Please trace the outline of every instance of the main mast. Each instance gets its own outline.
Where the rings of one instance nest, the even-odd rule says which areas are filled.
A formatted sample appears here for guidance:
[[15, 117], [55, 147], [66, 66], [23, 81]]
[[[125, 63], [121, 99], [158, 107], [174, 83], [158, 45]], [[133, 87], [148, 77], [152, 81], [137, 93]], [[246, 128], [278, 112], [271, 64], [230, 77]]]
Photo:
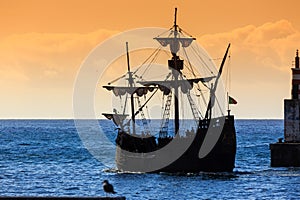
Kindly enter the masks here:
[[153, 39], [156, 39], [162, 46], [166, 47], [165, 46], [169, 45], [172, 56], [171, 60], [168, 60], [168, 64], [169, 68], [171, 71], [174, 79], [174, 83], [171, 88], [174, 88], [174, 118], [175, 130], [175, 134], [177, 134], [179, 130], [179, 97], [178, 93], [179, 85], [178, 80], [179, 82], [179, 75], [181, 74], [181, 70], [183, 70], [183, 60], [181, 60], [177, 54], [180, 48], [181, 45], [183, 47], [181, 48], [187, 47], [190, 45], [195, 38], [189, 37], [180, 37], [181, 30], [177, 24], [177, 8], [175, 8], [175, 12], [174, 23], [172, 30], [173, 33], [171, 37], [157, 37]]
[[[173, 57], [171, 63], [169, 60], [169, 67], [172, 67], [172, 73], [174, 77], [175, 82], [174, 91], [174, 114], [175, 134], [177, 134], [179, 130], [179, 105], [178, 86], [177, 81], [178, 83], [178, 77], [180, 72], [180, 68], [178, 68], [178, 65], [181, 63], [176, 60], [180, 61], [179, 57], [176, 54], [178, 50], [173, 52], [172, 49], [171, 49]], [[179, 42], [177, 39], [177, 28], [178, 30], [177, 21], [177, 8], [175, 8], [174, 25], [174, 44], [172, 45], [175, 45], [179, 47]], [[183, 62], [182, 60], [182, 66], [180, 67], [183, 67]], [[174, 48], [173, 50], [175, 50]], [[175, 63], [172, 63], [173, 62]]]

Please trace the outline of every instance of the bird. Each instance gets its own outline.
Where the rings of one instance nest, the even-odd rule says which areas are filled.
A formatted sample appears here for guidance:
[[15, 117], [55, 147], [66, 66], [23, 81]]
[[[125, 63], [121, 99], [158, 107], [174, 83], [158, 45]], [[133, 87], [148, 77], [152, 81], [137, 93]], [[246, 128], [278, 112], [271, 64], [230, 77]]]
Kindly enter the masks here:
[[114, 190], [113, 185], [108, 182], [108, 180], [104, 180], [102, 183], [103, 189], [106, 193], [110, 193], [115, 194], [116, 192]]

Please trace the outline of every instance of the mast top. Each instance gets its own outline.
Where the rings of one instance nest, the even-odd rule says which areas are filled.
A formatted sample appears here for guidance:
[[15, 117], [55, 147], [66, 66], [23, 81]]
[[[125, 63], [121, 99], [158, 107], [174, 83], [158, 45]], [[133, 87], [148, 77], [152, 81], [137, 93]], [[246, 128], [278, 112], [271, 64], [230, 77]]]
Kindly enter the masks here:
[[131, 88], [132, 86], [133, 88], [134, 79], [133, 81], [132, 71], [131, 73], [130, 68], [129, 53], [128, 46], [128, 42], [126, 42], [126, 47], [127, 57], [127, 61], [128, 73], [129, 77], [128, 80]]
[[130, 72], [130, 68], [129, 57], [128, 42], [126, 42], [126, 48], [127, 58], [127, 62], [128, 72]]
[[178, 28], [177, 21], [177, 8], [175, 8], [174, 21], [174, 28], [176, 32], [177, 30], [177, 26]]
[[[175, 8], [174, 20], [174, 24], [173, 27], [170, 29], [172, 34], [172, 37], [171, 34], [167, 37], [158, 37], [160, 36], [153, 38], [155, 39], [164, 47], [170, 45], [170, 49], [173, 56], [174, 57], [176, 57], [176, 55], [180, 48], [180, 46], [184, 48], [189, 46], [192, 42], [192, 41], [196, 39], [191, 36], [186, 37], [182, 34], [182, 30], [177, 24], [177, 8]], [[179, 28], [179, 32], [178, 30]]]
[[299, 69], [300, 67], [299, 56], [299, 52], [297, 48], [296, 52], [295, 63], [295, 68]]

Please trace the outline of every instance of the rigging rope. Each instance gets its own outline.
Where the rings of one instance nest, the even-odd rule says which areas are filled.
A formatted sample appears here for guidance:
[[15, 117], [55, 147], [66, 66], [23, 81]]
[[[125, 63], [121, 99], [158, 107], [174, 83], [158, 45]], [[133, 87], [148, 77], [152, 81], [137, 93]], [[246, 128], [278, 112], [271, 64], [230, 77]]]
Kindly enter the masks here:
[[[132, 73], [135, 74], [142, 68], [142, 67], [152, 56], [157, 54], [157, 52], [159, 52], [162, 47], [159, 45], [159, 47], [155, 49], [147, 59]], [[150, 64], [152, 63], [151, 61]]]
[[[221, 112], [221, 115], [224, 116], [224, 114], [223, 109], [222, 109], [218, 99], [216, 97], [215, 100], [217, 103], [218, 107]], [[216, 113], [216, 109], [214, 109], [215, 115]], [[214, 94], [213, 94], [214, 96], [216, 95]]]
[[184, 33], [187, 35], [189, 36], [187, 37], [194, 37], [192, 35], [185, 31], [181, 28], [179, 26], [179, 32]]
[[[172, 30], [173, 28], [172, 26], [170, 29], [158, 35], [157, 37], [159, 37], [164, 34]], [[170, 34], [169, 33], [169, 35], [170, 35]]]
[[167, 100], [165, 106], [162, 120], [161, 127], [159, 134], [160, 137], [163, 138], [167, 137], [168, 133], [169, 118], [170, 114], [170, 109], [172, 98], [172, 93], [171, 90], [168, 96], [167, 95]]
[[119, 77], [108, 83], [108, 85], [110, 85], [115, 82], [125, 77], [126, 77], [127, 73]]
[[[146, 109], [148, 120], [146, 120], [150, 122], [149, 123], [151, 122], [149, 110], [147, 105], [147, 103], [145, 107]], [[147, 102], [147, 99], [145, 94], [144, 97], [144, 102]], [[149, 129], [150, 133], [152, 132], [152, 128], [150, 125]]]
[[[163, 47], [159, 47], [161, 48], [156, 49], [155, 53], [152, 59], [147, 66], [144, 71], [140, 76], [140, 79], [142, 79], [142, 78], [147, 71], [150, 67], [151, 65], [155, 60], [158, 56], [159, 52], [160, 54], [160, 49]], [[140, 69], [144, 64], [145, 64], [147, 60], [141, 65]], [[137, 69], [135, 73], [138, 71]], [[150, 60], [150, 57], [149, 58]]]
[[194, 48], [194, 45], [191, 45], [191, 47], [193, 51], [192, 51], [195, 55], [199, 57], [200, 60], [205, 67], [208, 71], [209, 73], [214, 74], [212, 70], [207, 66], [206, 62], [205, 62], [200, 54], [201, 53], [197, 53], [199, 52]]
[[150, 133], [150, 131], [147, 119], [146, 118], [142, 109], [141, 103], [139, 98], [137, 98], [138, 105], [140, 109], [139, 110], [140, 113], [142, 118], [142, 122], [144, 129], [146, 133], [146, 134]]
[[[190, 71], [191, 71], [194, 77], [196, 77], [196, 75], [194, 71], [191, 63], [187, 54], [186, 50], [184, 49], [185, 56], [186, 56], [188, 60], [188, 64], [190, 65], [189, 68], [190, 66]], [[204, 97], [204, 95], [200, 87], [199, 83], [197, 83], [197, 88], [200, 93], [200, 97], [201, 96], [203, 101], [205, 105], [207, 105], [206, 100]], [[208, 88], [208, 87], [205, 83], [201, 82], [204, 86]], [[202, 118], [202, 115], [200, 111], [200, 109], [198, 111], [200, 114]]]

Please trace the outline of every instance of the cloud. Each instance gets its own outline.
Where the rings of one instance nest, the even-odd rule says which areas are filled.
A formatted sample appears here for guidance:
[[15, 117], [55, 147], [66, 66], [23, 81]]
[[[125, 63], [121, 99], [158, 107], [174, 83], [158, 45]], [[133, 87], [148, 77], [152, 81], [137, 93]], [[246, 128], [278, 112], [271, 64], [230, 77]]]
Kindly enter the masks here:
[[246, 58], [246, 60], [256, 60], [256, 66], [262, 66], [273, 67], [286, 70], [286, 65], [290, 63], [290, 58], [295, 54], [290, 54], [300, 47], [300, 32], [294, 28], [290, 22], [286, 20], [281, 20], [276, 22], [269, 22], [257, 27], [253, 25], [246, 26], [241, 28], [235, 29], [229, 32], [202, 36], [199, 40], [202, 45], [206, 47], [210, 51], [220, 55], [222, 51], [219, 47], [225, 46], [226, 42], [231, 42], [233, 46], [232, 51], [241, 57]]
[[227, 43], [232, 43], [231, 54], [231, 69], [232, 75], [231, 86], [233, 95], [240, 99], [240, 103], [234, 110], [239, 117], [246, 118], [258, 117], [261, 118], [283, 118], [282, 102], [284, 98], [289, 98], [290, 94], [291, 74], [292, 61], [294, 60], [296, 48], [300, 48], [300, 33], [287, 19], [274, 22], [269, 22], [259, 26], [250, 25], [227, 32], [209, 35], [205, 35], [199, 38], [200, 43], [210, 52], [213, 57], [220, 57], [224, 54]]
[[68, 118], [72, 117], [72, 97], [73, 85], [77, 72], [82, 61], [87, 55], [96, 45], [117, 32], [108, 30], [98, 30], [87, 34], [64, 33], [28, 33], [11, 35], [0, 40], [0, 89], [3, 96], [0, 101], [1, 118], [42, 118], [61, 117]]
[[[100, 42], [117, 33], [117, 31], [101, 30], [83, 34], [71, 33], [34, 33], [16, 34], [0, 39], [0, 88], [7, 96], [0, 100], [0, 110], [4, 113], [0, 117], [15, 116], [48, 116], [47, 113], [52, 116], [72, 116], [72, 93], [75, 77], [81, 63], [88, 53]], [[259, 26], [250, 25], [227, 32], [200, 36], [197, 40], [210, 54], [214, 58], [222, 57], [229, 41], [232, 45], [230, 66], [232, 71], [231, 90], [233, 96], [240, 102], [234, 111], [238, 117], [282, 117], [282, 99], [288, 97], [290, 93], [290, 82], [292, 62], [294, 58], [296, 49], [300, 47], [300, 33], [287, 19], [274, 22], [269, 22]]]
[[85, 34], [63, 33], [29, 33], [13, 35], [3, 38], [0, 43], [0, 80], [9, 79], [12, 81], [19, 81], [26, 83], [37, 84], [37, 82], [42, 85], [47, 84], [50, 80], [55, 86], [55, 80], [60, 84], [67, 80], [70, 81], [73, 79], [80, 64], [89, 51], [93, 48], [100, 42], [112, 35], [116, 33], [116, 31], [104, 30], [99, 30], [97, 31]]

